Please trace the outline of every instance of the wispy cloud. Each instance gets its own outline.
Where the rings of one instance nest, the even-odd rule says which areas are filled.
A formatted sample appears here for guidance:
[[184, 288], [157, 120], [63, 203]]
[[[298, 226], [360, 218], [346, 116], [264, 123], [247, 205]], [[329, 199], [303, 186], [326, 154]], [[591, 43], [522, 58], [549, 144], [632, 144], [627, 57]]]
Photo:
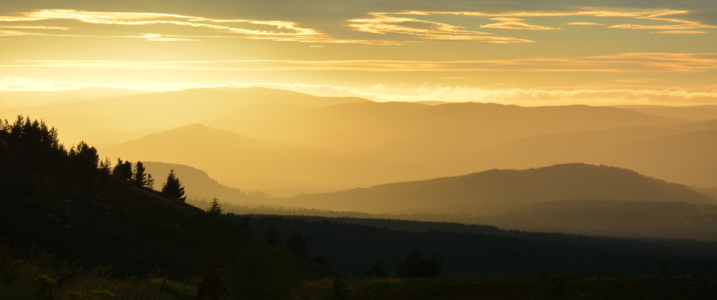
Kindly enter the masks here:
[[414, 36], [424, 40], [467, 41], [508, 44], [506, 43], [527, 43], [534, 42], [531, 40], [508, 37], [486, 36], [492, 34], [486, 32], [467, 30], [463, 26], [449, 25], [451, 24], [422, 20], [415, 18], [410, 18], [389, 16], [387, 13], [373, 13], [369, 14], [372, 18], [364, 19], [355, 19], [349, 20], [349, 27], [357, 31], [384, 35], [388, 33]]
[[138, 38], [145, 39], [149, 41], [164, 41], [162, 42], [171, 41], [201, 41], [197, 39], [178, 38], [180, 37], [170, 36], [165, 36], [158, 34], [153, 34], [149, 33], [147, 34], [142, 35], [138, 36], [135, 36]]
[[489, 24], [485, 25], [481, 25], [480, 28], [504, 29], [519, 30], [562, 30], [559, 28], [555, 28], [544, 26], [528, 24], [523, 22], [513, 21], [504, 21], [502, 22]]
[[[132, 69], [155, 70], [211, 70], [234, 71], [266, 71], [289, 70], [332, 71], [419, 72], [557, 72], [646, 73], [695, 73], [717, 70], [717, 53], [626, 53], [614, 55], [581, 57], [490, 60], [454, 61], [367, 60], [229, 60], [207, 61], [151, 61], [73, 60], [36, 60], [0, 65], [0, 69], [77, 68]], [[137, 37], [148, 38], [178, 38], [172, 37], [143, 35]]]
[[319, 84], [268, 82], [242, 83], [228, 82], [208, 85], [192, 84], [103, 84], [99, 83], [58, 81], [16, 77], [0, 78], [0, 91], [14, 90], [37, 91], [72, 89], [94, 87], [124, 88], [147, 91], [168, 91], [195, 88], [228, 87], [240, 88], [253, 87], [260, 87], [290, 90], [322, 96], [355, 96], [380, 101], [415, 101], [432, 100], [452, 102], [489, 102], [530, 106], [541, 105], [559, 105], [578, 104], [601, 105], [634, 104], [717, 104], [717, 92], [658, 89], [533, 89], [485, 89], [472, 87], [425, 85], [409, 87], [380, 85], [361, 88]]
[[667, 34], [689, 34], [687, 35], [694, 34], [705, 34], [708, 32], [702, 31], [684, 31], [677, 30], [673, 31], [666, 31], [652, 32], [650, 33]]
[[[690, 11], [674, 10], [640, 11], [631, 12], [589, 9], [575, 11], [559, 12], [523, 11], [500, 13], [468, 12], [424, 11], [405, 11], [390, 13], [386, 12], [376, 13], [371, 13], [372, 19], [360, 19], [362, 23], [379, 22], [392, 18], [391, 15], [411, 15], [416, 16], [447, 15], [477, 17], [487, 18], [491, 20], [500, 21], [498, 23], [479, 26], [483, 28], [514, 29], [533, 30], [555, 30], [560, 28], [554, 28], [538, 25], [533, 25], [522, 22], [526, 18], [561, 17], [612, 17], [629, 18], [639, 20], [661, 21], [667, 23], [663, 25], [625, 24], [620, 24], [608, 26], [608, 28], [637, 29], [664, 30], [683, 30], [717, 28], [717, 27], [699, 22], [670, 17], [669, 16], [688, 14]], [[602, 25], [604, 24], [589, 22], [572, 22], [567, 25]], [[424, 22], [416, 19], [410, 19], [414, 22]]]
[[17, 29], [32, 29], [51, 30], [60, 30], [64, 31], [70, 29], [67, 27], [61, 27], [41, 26], [4, 26], [0, 25], [0, 28]]
[[[84, 23], [106, 25], [133, 26], [141, 26], [162, 24], [206, 29], [218, 34], [202, 34], [194, 36], [188, 35], [170, 37], [166, 34], [162, 34], [163, 38], [150, 38], [151, 41], [196, 41], [200, 38], [241, 38], [312, 43], [372, 44], [379, 45], [390, 45], [403, 44], [403, 42], [378, 40], [336, 39], [316, 29], [303, 27], [294, 22], [279, 20], [222, 19], [216, 19], [175, 14], [124, 12], [95, 12], [72, 10], [39, 10], [37, 11], [19, 13], [18, 16], [0, 16], [0, 22], [20, 22], [54, 20], [73, 20]], [[82, 35], [86, 37], [109, 37], [106, 35]], [[34, 35], [30, 33], [24, 34], [17, 33], [13, 35]], [[111, 37], [136, 37], [138, 36], [108, 36]], [[234, 24], [229, 26], [224, 24]], [[237, 25], [247, 25], [242, 27]]]
[[605, 24], [596, 23], [590, 22], [570, 22], [572, 23], [567, 23], [567, 25], [587, 26], [604, 26]]
[[[245, 38], [284, 40], [307, 42], [335, 42], [333, 39], [314, 29], [302, 27], [293, 22], [273, 20], [225, 20], [173, 14], [122, 12], [94, 12], [71, 10], [40, 10], [36, 11], [21, 13], [17, 16], [0, 16], [0, 22], [6, 22], [54, 20], [62, 19], [71, 20], [92, 24], [136, 26], [163, 24], [207, 29], [226, 34], [238, 35]], [[196, 39], [188, 38], [156, 38], [149, 40], [176, 41], [192, 41]], [[259, 29], [221, 25], [226, 23], [250, 25], [256, 27], [266, 27], [266, 29]], [[27, 25], [24, 29], [32, 29]], [[40, 29], [38, 25], [35, 29]]]

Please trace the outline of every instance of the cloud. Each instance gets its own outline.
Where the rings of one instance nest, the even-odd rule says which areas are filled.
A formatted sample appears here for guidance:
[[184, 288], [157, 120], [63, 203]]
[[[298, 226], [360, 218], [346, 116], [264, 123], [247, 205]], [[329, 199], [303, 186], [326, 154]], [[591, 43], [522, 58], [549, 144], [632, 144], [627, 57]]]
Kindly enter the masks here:
[[[0, 69], [80, 68], [164, 70], [210, 70], [233, 71], [270, 71], [293, 70], [316, 71], [363, 71], [388, 72], [537, 72], [632, 73], [699, 73], [717, 69], [717, 53], [622, 53], [624, 54], [585, 57], [543, 58], [488, 60], [454, 61], [367, 60], [226, 60], [204, 61], [146, 61], [70, 60], [45, 60], [23, 61], [13, 64], [0, 65]], [[182, 38], [170, 36], [152, 36], [144, 35], [140, 38]]]
[[67, 27], [58, 27], [38, 26], [0, 26], [0, 28], [19, 29], [33, 29], [52, 30], [63, 30], [61, 31], [69, 30], [69, 28]]
[[567, 23], [567, 25], [588, 26], [601, 26], [606, 24], [595, 23], [589, 22], [570, 22], [572, 23]]
[[496, 18], [490, 18], [490, 20], [492, 20], [502, 22], [513, 22], [524, 21], [524, 19], [518, 18], [499, 17], [498, 17], [494, 17]]
[[[309, 28], [300, 27], [296, 23], [287, 21], [243, 20], [223, 20], [173, 14], [122, 12], [94, 12], [71, 10], [41, 10], [30, 12], [20, 13], [20, 17], [6, 16], [0, 16], [0, 22], [34, 21], [63, 19], [79, 21], [84, 23], [110, 25], [139, 26], [148, 25], [165, 24], [209, 29], [223, 33], [240, 35], [246, 38], [254, 38], [316, 42], [329, 38], [319, 31]], [[254, 26], [264, 26], [268, 29], [253, 29], [220, 25], [215, 23], [242, 23]], [[168, 38], [166, 39], [152, 39], [155, 40], [188, 40], [186, 39]]]
[[30, 36], [35, 35], [33, 36], [48, 35], [46, 34], [34, 33], [32, 32], [16, 31], [0, 30], [0, 36]]
[[708, 32], [702, 31], [682, 31], [676, 30], [678, 31], [666, 31], [652, 32], [650, 33], [667, 34], [705, 34]]
[[[494, 20], [509, 18], [561, 17], [575, 17], [579, 16], [602, 17], [616, 17], [631, 18], [640, 20], [661, 21], [669, 24], [663, 25], [619, 24], [607, 27], [610, 28], [637, 29], [666, 30], [683, 30], [698, 29], [717, 28], [717, 27], [699, 22], [686, 20], [675, 18], [668, 18], [668, 16], [688, 14], [691, 11], [665, 9], [653, 11], [636, 11], [632, 12], [588, 9], [583, 10], [560, 12], [520, 11], [516, 12], [496, 13], [472, 12], [419, 11], [405, 11], [389, 14], [398, 15], [416, 15], [420, 16], [439, 15], [446, 15], [484, 17]], [[586, 22], [574, 22], [569, 25], [602, 25], [602, 24]], [[390, 13], [382, 13], [381, 14], [387, 15]]]
[[360, 88], [320, 84], [269, 82], [241, 83], [231, 82], [204, 85], [196, 84], [103, 84], [99, 83], [58, 81], [17, 77], [0, 78], [0, 91], [42, 91], [97, 87], [124, 88], [146, 91], [169, 91], [196, 88], [227, 87], [241, 88], [260, 87], [289, 90], [322, 96], [355, 96], [380, 101], [416, 101], [431, 100], [453, 102], [462, 102], [466, 101], [524, 105], [528, 106], [581, 104], [596, 105], [640, 104], [717, 104], [717, 92], [656, 89], [486, 89], [471, 87], [432, 85], [404, 86], [394, 86], [380, 85]]
[[350, 28], [357, 31], [384, 35], [387, 34], [397, 34], [414, 36], [426, 40], [461, 41], [468, 41], [494, 43], [529, 43], [535, 41], [524, 39], [508, 37], [485, 36], [492, 34], [486, 32], [467, 30], [463, 27], [437, 22], [422, 20], [415, 18], [392, 17], [384, 13], [370, 13], [373, 18], [367, 19], [356, 19], [348, 20]]
[[480, 28], [504, 29], [519, 30], [562, 30], [559, 28], [553, 28], [544, 26], [534, 25], [528, 24], [523, 22], [509, 21], [505, 21], [507, 22], [493, 23], [494, 24], [481, 25]]
[[191, 39], [181, 38], [173, 36], [163, 36], [159, 34], [152, 34], [148, 33], [148, 34], [137, 36], [137, 38], [145, 39], [148, 41], [201, 41], [196, 39]]
[[447, 80], [471, 80], [471, 78], [469, 77], [444, 77], [440, 79]]

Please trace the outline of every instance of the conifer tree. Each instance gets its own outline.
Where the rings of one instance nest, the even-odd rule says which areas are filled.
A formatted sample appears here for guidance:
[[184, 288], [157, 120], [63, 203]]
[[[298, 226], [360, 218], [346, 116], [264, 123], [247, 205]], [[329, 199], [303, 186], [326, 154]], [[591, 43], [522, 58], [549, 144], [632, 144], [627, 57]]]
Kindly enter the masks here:
[[279, 231], [272, 225], [268, 229], [265, 236], [265, 242], [269, 245], [276, 248], [280, 246], [281, 244], [281, 240]]
[[211, 202], [211, 205], [209, 209], [207, 209], [207, 213], [212, 216], [219, 217], [223, 212], [221, 205], [218, 200], [217, 198], [213, 198]]
[[287, 240], [286, 247], [293, 253], [297, 256], [305, 259], [309, 258], [306, 242], [301, 233], [295, 228], [294, 228], [290, 234], [289, 238]]
[[127, 181], [131, 181], [133, 176], [132, 165], [130, 161], [126, 161], [124, 162], [120, 159], [118, 158], [117, 164], [115, 166], [112, 172], [112, 174], [119, 178], [120, 179]]
[[173, 198], [175, 198], [181, 201], [185, 201], [186, 199], [184, 188], [172, 169], [168, 175], [167, 180], [164, 184], [161, 191], [164, 194]]
[[146, 181], [144, 185], [144, 186], [150, 189], [153, 189], [154, 183], [155, 181], [151, 174], [150, 175], [148, 172]]
[[136, 164], [134, 173], [133, 174], [131, 182], [137, 186], [140, 187], [146, 186], [145, 185], [147, 181], [147, 174], [145, 173], [145, 169], [140, 160]]

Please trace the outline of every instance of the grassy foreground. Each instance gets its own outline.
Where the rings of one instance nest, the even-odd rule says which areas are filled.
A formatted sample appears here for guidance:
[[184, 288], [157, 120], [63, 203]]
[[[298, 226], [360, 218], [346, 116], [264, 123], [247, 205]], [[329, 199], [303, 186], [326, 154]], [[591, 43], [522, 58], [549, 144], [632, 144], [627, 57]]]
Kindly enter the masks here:
[[[637, 278], [623, 278], [595, 275], [568, 278], [552, 276], [547, 271], [535, 277], [475, 278], [446, 277], [430, 278], [375, 278], [371, 279], [331, 278], [308, 280], [293, 279], [263, 280], [264, 293], [248, 293], [236, 292], [238, 287], [253, 283], [247, 280], [233, 279], [230, 272], [216, 270], [213, 274], [174, 280], [167, 279], [158, 274], [140, 277], [114, 278], [105, 267], [86, 267], [57, 260], [52, 256], [41, 252], [24, 255], [20, 258], [8, 247], [0, 247], [0, 299], [26, 300], [30, 299], [85, 300], [116, 299], [168, 299], [314, 299], [318, 300], [369, 299], [607, 299], [713, 299], [717, 296], [717, 280], [707, 278], [675, 278], [671, 276], [656, 276]], [[273, 266], [263, 271], [267, 273], [282, 273]]]
[[433, 299], [522, 299], [689, 299], [715, 299], [717, 295], [717, 282], [709, 279], [645, 278], [613, 278], [602, 276], [588, 276], [577, 278], [456, 278], [456, 277], [413, 279], [388, 278], [378, 279], [344, 280], [344, 292], [338, 292], [332, 279], [309, 282], [300, 292], [297, 299]]

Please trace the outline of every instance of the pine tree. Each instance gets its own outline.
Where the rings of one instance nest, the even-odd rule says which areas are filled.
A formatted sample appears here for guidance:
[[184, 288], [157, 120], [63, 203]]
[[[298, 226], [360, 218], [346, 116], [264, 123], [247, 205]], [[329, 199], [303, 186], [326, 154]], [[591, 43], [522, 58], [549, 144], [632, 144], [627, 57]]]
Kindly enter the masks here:
[[186, 199], [184, 188], [172, 169], [168, 175], [167, 180], [164, 184], [161, 192], [166, 195], [170, 197], [175, 198], [181, 201], [185, 201]]
[[154, 183], [155, 182], [154, 179], [151, 174], [148, 173], [147, 175], [147, 179], [144, 186], [150, 189], [153, 189]]
[[112, 172], [112, 174], [119, 178], [120, 179], [127, 181], [131, 181], [133, 173], [132, 169], [132, 165], [130, 161], [123, 162], [122, 160], [118, 158], [117, 164], [115, 166]]
[[293, 253], [297, 256], [305, 259], [309, 258], [306, 242], [302, 235], [298, 230], [294, 228], [290, 234], [289, 238], [287, 240], [286, 247]]
[[281, 244], [281, 240], [279, 231], [273, 226], [270, 226], [267, 231], [265, 237], [265, 242], [269, 245], [275, 248], [280, 246]]
[[141, 161], [138, 161], [135, 167], [135, 170], [133, 174], [131, 182], [137, 186], [139, 187], [143, 187], [146, 185], [147, 181], [147, 174], [145, 173], [145, 169], [142, 164]]
[[217, 198], [213, 198], [211, 202], [211, 205], [209, 209], [207, 209], [207, 213], [212, 216], [219, 217], [223, 212], [221, 205], [218, 200]]

